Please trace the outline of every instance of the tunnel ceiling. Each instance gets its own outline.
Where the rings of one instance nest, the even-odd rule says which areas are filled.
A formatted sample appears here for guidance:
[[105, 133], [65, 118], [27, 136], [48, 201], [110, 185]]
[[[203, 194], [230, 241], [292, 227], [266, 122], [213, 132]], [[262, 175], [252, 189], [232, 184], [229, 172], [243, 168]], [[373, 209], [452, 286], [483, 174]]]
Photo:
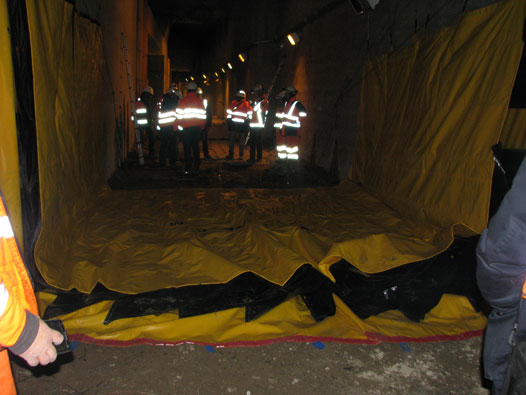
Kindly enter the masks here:
[[216, 32], [218, 27], [228, 16], [229, 1], [213, 0], [147, 0], [155, 17], [162, 26], [170, 27], [170, 35], [168, 44], [169, 50], [180, 49], [190, 49], [207, 47], [211, 36]]

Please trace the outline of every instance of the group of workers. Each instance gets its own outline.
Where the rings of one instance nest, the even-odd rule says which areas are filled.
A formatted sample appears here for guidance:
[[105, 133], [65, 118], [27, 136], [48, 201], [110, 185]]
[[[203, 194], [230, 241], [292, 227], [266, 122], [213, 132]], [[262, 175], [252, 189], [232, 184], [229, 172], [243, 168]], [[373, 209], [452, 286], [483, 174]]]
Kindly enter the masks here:
[[[202, 89], [194, 82], [188, 82], [185, 98], [174, 84], [162, 97], [159, 103], [155, 102], [152, 87], [146, 87], [136, 103], [137, 126], [146, 131], [148, 142], [148, 155], [154, 159], [156, 133], [159, 133], [160, 141], [159, 163], [162, 168], [169, 162], [170, 167], [174, 169], [178, 158], [178, 140], [183, 142], [185, 174], [197, 175], [200, 165], [200, 151], [199, 142], [202, 141], [203, 155], [205, 159], [211, 159], [208, 147], [208, 130], [212, 122], [212, 114], [210, 102], [204, 98]], [[248, 100], [244, 90], [239, 90], [226, 112], [226, 117], [229, 135], [229, 153], [226, 159], [233, 160], [235, 142], [239, 147], [239, 159], [243, 159], [245, 147], [250, 146], [249, 162], [258, 162], [263, 159], [262, 136], [268, 118], [269, 106], [268, 96], [262, 85], [257, 84], [252, 91], [252, 99]], [[275, 96], [278, 101], [275, 117], [277, 159], [284, 160], [299, 160], [299, 145], [302, 119], [307, 115], [305, 108], [296, 98], [298, 90], [290, 86]]]

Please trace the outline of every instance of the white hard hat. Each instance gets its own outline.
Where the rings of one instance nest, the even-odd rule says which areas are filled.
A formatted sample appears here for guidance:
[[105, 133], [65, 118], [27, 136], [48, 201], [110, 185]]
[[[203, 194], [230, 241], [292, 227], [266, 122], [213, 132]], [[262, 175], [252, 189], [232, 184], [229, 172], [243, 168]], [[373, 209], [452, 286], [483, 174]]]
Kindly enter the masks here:
[[187, 85], [187, 89], [190, 90], [195, 90], [193, 91], [197, 90], [197, 84], [194, 82], [189, 82]]
[[298, 93], [298, 91], [295, 87], [291, 86], [288, 86], [285, 90], [287, 93], [296, 94]]
[[236, 95], [236, 96], [246, 98], [246, 92], [243, 90], [239, 90]]
[[196, 92], [198, 93], [196, 94], [202, 95], [203, 94], [203, 90], [199, 87], [198, 87]]
[[144, 88], [143, 92], [146, 92], [152, 95], [152, 96], [154, 95], [154, 91], [152, 87], [150, 86], [146, 86], [148, 87]]
[[252, 91], [253, 95], [255, 93], [259, 93], [264, 91], [263, 86], [261, 84], [257, 84], [257, 86], [256, 84]]

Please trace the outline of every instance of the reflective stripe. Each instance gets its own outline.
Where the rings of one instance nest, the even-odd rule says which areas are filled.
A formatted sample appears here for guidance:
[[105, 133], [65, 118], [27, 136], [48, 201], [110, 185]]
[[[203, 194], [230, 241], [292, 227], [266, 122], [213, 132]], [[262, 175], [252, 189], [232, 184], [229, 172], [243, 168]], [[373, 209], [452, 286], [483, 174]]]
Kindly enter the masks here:
[[139, 114], [146, 114], [147, 112], [148, 111], [144, 108], [138, 108], [137, 110], [136, 108], [136, 113]]
[[171, 117], [175, 117], [176, 115], [177, 114], [173, 111], [169, 111], [167, 112], [160, 112], [158, 113], [158, 117], [163, 119], [166, 118]]
[[207, 99], [203, 99], [203, 103], [206, 110], [208, 103]]
[[299, 158], [298, 154], [288, 154], [287, 157], [289, 159], [295, 160], [299, 160]]
[[204, 109], [200, 108], [194, 108], [188, 107], [190, 108], [183, 108], [185, 109], [177, 108], [176, 113], [177, 119], [202, 119], [206, 120], [206, 112]]
[[178, 130], [183, 131], [183, 128], [180, 124], [178, 127]]
[[307, 115], [307, 113], [305, 112], [300, 112], [299, 115], [301, 117], [306, 117]]
[[275, 123], [274, 126], [276, 128], [281, 128], [282, 127], [282, 123]]
[[143, 125], [148, 124], [148, 121], [144, 119], [141, 119], [137, 120], [137, 122], [139, 125]]
[[287, 121], [283, 121], [283, 125], [287, 127], [298, 128], [302, 127], [301, 126], [300, 124], [292, 123]]
[[243, 123], [247, 120], [246, 119], [238, 118], [232, 118], [232, 121], [235, 122], [239, 123]]
[[251, 128], [263, 128], [265, 125], [264, 117], [262, 111], [261, 107], [261, 103], [264, 101], [262, 99], [260, 102], [256, 103], [256, 104], [253, 109], [253, 112], [256, 116], [251, 119], [255, 119], [255, 122], [252, 122], [250, 125]]
[[8, 302], [9, 298], [9, 293], [6, 288], [5, 289], [4, 283], [0, 283], [0, 314], [1, 316], [4, 312]]
[[166, 118], [160, 119], [159, 118], [158, 123], [161, 124], [173, 123], [176, 119], [175, 117], [174, 117], [170, 117]]
[[298, 150], [298, 146], [293, 146], [295, 147], [287, 147], [286, 149], [288, 153], [297, 153], [299, 149]]
[[277, 146], [277, 150], [278, 152], [285, 151], [287, 150], [287, 146], [285, 145], [279, 145], [281, 146]]
[[285, 153], [278, 153], [278, 158], [283, 159], [287, 158], [287, 154]]
[[0, 218], [0, 237], [5, 238], [9, 238], [14, 237], [14, 234], [8, 217], [7, 216], [3, 216], [1, 217]]

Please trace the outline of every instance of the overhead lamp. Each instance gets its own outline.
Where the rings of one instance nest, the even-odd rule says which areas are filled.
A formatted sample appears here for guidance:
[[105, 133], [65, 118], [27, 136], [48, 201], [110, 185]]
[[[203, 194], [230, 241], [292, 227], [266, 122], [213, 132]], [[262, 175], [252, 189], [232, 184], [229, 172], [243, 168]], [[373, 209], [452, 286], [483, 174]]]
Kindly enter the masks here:
[[288, 40], [292, 47], [299, 43], [300, 39], [301, 39], [299, 34], [295, 32], [287, 34], [287, 38]]
[[220, 77], [219, 76], [218, 72], [214, 72], [214, 74], [216, 77]]
[[206, 74], [203, 74], [203, 79], [206, 80], [207, 78]]
[[184, 81], [189, 82], [189, 79], [187, 78], [184, 79], [186, 80]]
[[233, 68], [230, 62], [228, 62], [227, 65], [229, 69], [232, 69]]
[[248, 56], [244, 53], [240, 53], [239, 52], [238, 57], [241, 61], [241, 62], [245, 62], [247, 57]]
[[194, 81], [194, 77], [192, 76], [190, 76], [190, 78], [193, 82]]
[[226, 69], [225, 71], [224, 67], [221, 67], [221, 71], [224, 73], [226, 73]]

